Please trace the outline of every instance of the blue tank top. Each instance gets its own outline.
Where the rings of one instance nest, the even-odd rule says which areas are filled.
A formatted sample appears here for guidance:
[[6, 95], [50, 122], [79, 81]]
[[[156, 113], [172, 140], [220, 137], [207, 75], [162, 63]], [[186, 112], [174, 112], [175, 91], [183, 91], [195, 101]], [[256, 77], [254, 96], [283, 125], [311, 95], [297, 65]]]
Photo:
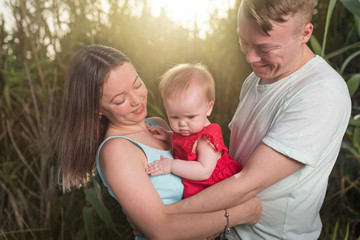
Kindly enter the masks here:
[[[181, 200], [183, 196], [183, 191], [184, 187], [182, 183], [181, 178], [175, 175], [171, 174], [165, 174], [167, 175], [149, 176], [151, 181], [158, 193], [162, 201], [165, 205], [170, 204], [177, 202]], [[109, 187], [102, 173], [99, 161], [99, 156], [102, 146], [109, 140], [115, 138], [121, 138], [126, 139], [141, 149], [145, 153], [148, 163], [155, 162], [153, 161], [159, 160], [161, 155], [168, 158], [173, 158], [170, 150], [161, 150], [153, 148], [123, 136], [112, 136], [105, 139], [101, 144], [98, 149], [96, 160], [97, 170], [104, 184], [107, 188], [111, 196], [116, 199], [116, 197]], [[135, 240], [142, 240], [147, 238], [140, 237], [136, 237]]]

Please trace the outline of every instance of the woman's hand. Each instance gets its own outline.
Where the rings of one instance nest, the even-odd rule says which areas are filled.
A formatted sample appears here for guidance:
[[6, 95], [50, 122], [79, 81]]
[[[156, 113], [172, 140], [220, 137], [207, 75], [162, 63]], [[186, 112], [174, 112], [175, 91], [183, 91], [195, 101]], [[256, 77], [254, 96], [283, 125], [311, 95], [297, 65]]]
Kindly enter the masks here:
[[232, 226], [243, 224], [255, 224], [259, 222], [261, 216], [262, 208], [260, 199], [257, 197], [253, 197], [245, 202], [233, 207], [229, 209], [228, 209], [230, 224]]
[[[254, 197], [249, 200], [243, 203], [229, 209], [227, 211], [229, 214], [229, 223], [232, 227], [236, 225], [243, 224], [255, 224], [259, 222], [262, 210], [261, 203], [260, 205], [260, 200], [258, 197]], [[218, 233], [203, 240], [209, 240], [218, 239], [221, 233]], [[225, 215], [224, 218], [224, 222], [226, 225], [227, 221]], [[224, 227], [226, 226], [225, 224]]]

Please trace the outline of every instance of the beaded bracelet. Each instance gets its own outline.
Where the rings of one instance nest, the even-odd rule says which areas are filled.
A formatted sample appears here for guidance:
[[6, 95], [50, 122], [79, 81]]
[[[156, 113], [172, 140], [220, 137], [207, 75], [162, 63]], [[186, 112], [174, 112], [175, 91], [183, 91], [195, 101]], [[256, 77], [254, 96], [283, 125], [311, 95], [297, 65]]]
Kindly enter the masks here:
[[229, 219], [229, 212], [228, 214], [227, 209], [225, 209], [225, 213], [224, 217], [225, 216], [227, 220], [227, 223], [224, 230], [224, 239], [228, 239], [227, 236], [227, 235], [231, 234], [230, 233], [231, 228], [230, 230]]

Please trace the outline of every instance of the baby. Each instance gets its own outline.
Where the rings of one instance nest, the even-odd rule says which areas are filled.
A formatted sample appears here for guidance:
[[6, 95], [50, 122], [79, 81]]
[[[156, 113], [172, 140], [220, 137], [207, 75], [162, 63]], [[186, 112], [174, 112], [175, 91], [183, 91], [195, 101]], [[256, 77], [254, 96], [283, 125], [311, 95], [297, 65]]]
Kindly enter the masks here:
[[224, 144], [221, 129], [219, 125], [214, 123], [210, 123], [208, 119], [212, 111], [215, 99], [215, 83], [213, 78], [209, 71], [202, 64], [180, 64], [170, 69], [164, 74], [160, 83], [160, 88], [169, 123], [173, 131], [168, 132], [158, 127], [149, 127], [149, 130], [153, 133], [155, 137], [165, 141], [171, 141], [174, 159], [167, 158], [163, 158], [148, 165], [146, 172], [153, 176], [161, 174], [165, 174], [172, 173], [181, 177], [184, 185], [184, 199], [208, 187], [233, 175], [241, 170], [241, 166], [227, 153], [228, 149]]

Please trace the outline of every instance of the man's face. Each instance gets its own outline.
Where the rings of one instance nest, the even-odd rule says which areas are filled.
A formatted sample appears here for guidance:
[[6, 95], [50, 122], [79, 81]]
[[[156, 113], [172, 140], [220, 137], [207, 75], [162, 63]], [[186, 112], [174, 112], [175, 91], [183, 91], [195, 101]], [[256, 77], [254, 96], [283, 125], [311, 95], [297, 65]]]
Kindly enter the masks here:
[[238, 19], [238, 30], [237, 28], [241, 50], [246, 56], [247, 61], [250, 63], [255, 74], [265, 82], [274, 82], [287, 76], [294, 72], [302, 66], [304, 57], [304, 39], [299, 27], [297, 15], [284, 17], [287, 21], [283, 23], [272, 21], [273, 29], [269, 32], [270, 36], [266, 35], [261, 29], [259, 25], [253, 20], [246, 18], [240, 8]]

